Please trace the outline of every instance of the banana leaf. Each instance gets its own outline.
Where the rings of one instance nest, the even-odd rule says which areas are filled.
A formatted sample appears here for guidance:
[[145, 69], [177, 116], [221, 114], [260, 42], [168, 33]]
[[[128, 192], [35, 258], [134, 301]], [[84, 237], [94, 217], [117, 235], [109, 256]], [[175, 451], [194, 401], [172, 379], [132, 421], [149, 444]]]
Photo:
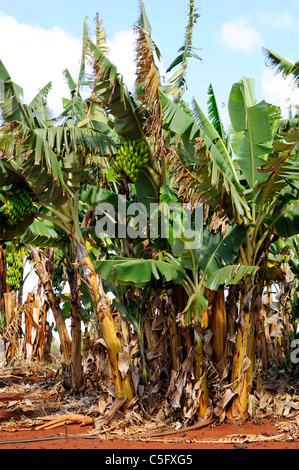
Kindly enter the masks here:
[[138, 287], [143, 287], [153, 280], [165, 283], [172, 282], [176, 284], [181, 283], [185, 275], [184, 267], [177, 264], [172, 264], [162, 260], [120, 258], [116, 257], [108, 260], [97, 261], [94, 263], [96, 272], [100, 273], [103, 279], [122, 284], [133, 284]]
[[264, 164], [267, 157], [273, 150], [273, 142], [279, 123], [280, 112], [278, 108], [269, 105], [264, 101], [256, 103], [254, 92], [254, 80], [241, 78], [240, 82], [234, 84], [231, 90], [229, 100], [229, 113], [233, 129], [237, 134], [232, 140], [232, 147], [237, 158], [236, 159], [240, 169], [244, 176], [250, 188], [253, 188], [258, 181], [264, 181], [266, 178], [264, 174], [258, 172], [258, 168]]
[[23, 89], [12, 81], [10, 76], [2, 61], [0, 59], [0, 80], [4, 85], [4, 96], [0, 96], [0, 107], [2, 114], [3, 119], [7, 122], [17, 121], [29, 124], [28, 123], [28, 117], [24, 107], [22, 103]]
[[[242, 195], [244, 188], [240, 181], [233, 161], [228, 151], [226, 143], [222, 140], [214, 126], [211, 124], [198, 105], [195, 100], [193, 101], [194, 111], [194, 118], [185, 112], [166, 96], [167, 95], [160, 89], [164, 121], [171, 131], [178, 134], [186, 150], [193, 159], [193, 165], [197, 163], [200, 165], [198, 172], [194, 177], [195, 182], [199, 180], [195, 190], [202, 200], [206, 200], [213, 207], [220, 204], [222, 187], [222, 182], [225, 186], [226, 190], [232, 200], [232, 204], [241, 216], [250, 212], [246, 202]], [[194, 146], [196, 137], [203, 139], [205, 147], [208, 152], [205, 159], [208, 163], [199, 161], [195, 157]], [[217, 181], [213, 181], [213, 177], [214, 173], [209, 169], [212, 164], [218, 174]], [[204, 174], [203, 181], [201, 181], [201, 174]], [[208, 193], [204, 185], [208, 187]]]
[[279, 236], [287, 238], [295, 235], [299, 234], [299, 200], [295, 200], [285, 207], [275, 212], [272, 217], [267, 217], [264, 222], [268, 228], [273, 227]]
[[299, 62], [298, 60], [294, 63], [280, 56], [267, 48], [263, 48], [264, 53], [266, 57], [266, 64], [270, 67], [276, 70], [276, 72], [281, 74], [285, 78], [289, 76], [291, 77], [293, 82], [295, 86], [299, 87]]
[[226, 226], [226, 232], [223, 236], [220, 231], [214, 233], [208, 230], [205, 230], [203, 236], [203, 242], [200, 251], [200, 258], [198, 262], [201, 269], [207, 274], [215, 272], [223, 267], [223, 263], [228, 264], [232, 263], [237, 257], [239, 253], [239, 249], [246, 235], [246, 230], [243, 226], [235, 225], [235, 226]]
[[49, 247], [60, 247], [63, 243], [63, 239], [65, 238], [65, 234], [58, 230], [56, 226], [45, 221], [41, 222], [40, 220], [35, 219], [22, 236], [20, 241], [25, 245], [32, 245], [41, 248], [45, 249]]
[[231, 266], [226, 266], [214, 272], [208, 274], [205, 281], [205, 287], [214, 290], [218, 290], [220, 286], [226, 287], [231, 284], [238, 284], [245, 276], [250, 275], [254, 275], [259, 268], [255, 266], [229, 265]]

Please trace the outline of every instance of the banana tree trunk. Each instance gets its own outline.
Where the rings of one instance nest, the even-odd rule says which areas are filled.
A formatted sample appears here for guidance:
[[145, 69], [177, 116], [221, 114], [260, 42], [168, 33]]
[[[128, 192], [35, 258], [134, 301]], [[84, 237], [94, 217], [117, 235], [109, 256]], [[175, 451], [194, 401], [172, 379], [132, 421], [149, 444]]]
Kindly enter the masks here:
[[248, 395], [251, 385], [255, 358], [257, 339], [257, 330], [259, 309], [261, 308], [262, 282], [251, 288], [250, 280], [245, 283], [245, 290], [241, 304], [240, 320], [237, 329], [237, 335], [234, 354], [233, 356], [231, 382], [233, 383], [234, 389], [237, 394], [238, 403], [235, 407], [236, 414], [236, 419], [245, 419], [247, 416], [247, 403]]
[[78, 392], [82, 389], [83, 383], [82, 357], [81, 350], [81, 283], [80, 272], [78, 264], [75, 262], [73, 266], [67, 268], [68, 277], [69, 281], [71, 298], [71, 352], [72, 376], [71, 379], [73, 392]]
[[147, 386], [148, 382], [148, 375], [146, 358], [146, 354], [144, 340], [144, 330], [137, 325], [135, 325], [135, 326], [137, 333], [139, 344], [140, 354], [141, 366], [142, 384]]
[[208, 392], [207, 381], [205, 371], [203, 365], [203, 341], [199, 333], [195, 329], [194, 334], [194, 338], [196, 350], [196, 379], [201, 381], [201, 393], [199, 401], [199, 417], [204, 420], [207, 410], [209, 401], [208, 396]]
[[57, 329], [60, 341], [60, 346], [65, 364], [70, 364], [71, 345], [69, 336], [63, 316], [62, 310], [60, 306], [60, 296], [55, 295], [52, 287], [49, 269], [48, 271], [46, 267], [45, 260], [41, 260], [39, 250], [34, 247], [29, 245], [30, 250], [32, 254], [33, 263], [41, 283], [44, 289], [46, 299], [48, 304], [52, 311]]
[[4, 294], [9, 293], [9, 288], [6, 281], [6, 261], [4, 257], [3, 248], [1, 244], [0, 246], [0, 312], [4, 312], [5, 310]]
[[212, 328], [213, 336], [212, 340], [213, 352], [213, 358], [217, 364], [224, 356], [227, 334], [227, 322], [225, 300], [224, 294], [224, 290], [219, 290], [214, 292], [212, 307]]
[[122, 344], [117, 334], [110, 308], [110, 300], [105, 293], [103, 288], [102, 281], [95, 271], [93, 264], [85, 244], [79, 235], [74, 237], [74, 245], [78, 261], [83, 272], [84, 279], [88, 287], [91, 296], [93, 300], [104, 339], [107, 345], [108, 351], [108, 355], [114, 380], [116, 396], [120, 398], [128, 398], [130, 401], [134, 396], [134, 391], [132, 379], [129, 370], [123, 377], [118, 367], [118, 355], [123, 352]]
[[180, 344], [180, 339], [176, 317], [176, 307], [174, 301], [172, 290], [168, 290], [167, 292], [166, 311], [169, 329], [170, 343], [171, 347], [172, 363], [172, 370], [178, 371], [181, 365], [180, 360], [179, 350]]
[[231, 409], [233, 419], [245, 419], [247, 416], [247, 375], [244, 371], [244, 365], [246, 361], [249, 330], [252, 303], [251, 301], [252, 291], [250, 288], [250, 282], [246, 280], [243, 296], [241, 300], [240, 317], [237, 329], [237, 334], [232, 364], [231, 382], [236, 393], [237, 394]]

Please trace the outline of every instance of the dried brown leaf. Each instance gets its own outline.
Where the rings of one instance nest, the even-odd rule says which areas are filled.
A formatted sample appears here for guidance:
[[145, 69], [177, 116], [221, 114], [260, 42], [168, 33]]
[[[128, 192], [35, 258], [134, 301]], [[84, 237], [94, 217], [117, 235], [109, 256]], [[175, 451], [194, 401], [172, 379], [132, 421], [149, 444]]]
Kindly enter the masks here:
[[118, 368], [121, 374], [122, 378], [123, 380], [127, 374], [129, 370], [130, 364], [130, 357], [128, 353], [124, 352], [120, 352], [118, 355]]

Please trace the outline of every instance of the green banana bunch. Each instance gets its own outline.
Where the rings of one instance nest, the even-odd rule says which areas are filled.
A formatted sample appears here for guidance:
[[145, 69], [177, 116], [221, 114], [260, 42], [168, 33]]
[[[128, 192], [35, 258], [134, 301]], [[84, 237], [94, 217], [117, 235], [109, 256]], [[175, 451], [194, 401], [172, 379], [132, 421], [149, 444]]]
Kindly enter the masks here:
[[147, 150], [147, 148], [143, 140], [124, 141], [124, 144], [119, 147], [113, 166], [114, 171], [116, 180], [120, 181], [124, 178], [131, 183], [136, 183], [139, 171], [143, 169], [147, 165], [149, 161]]
[[7, 284], [12, 291], [18, 291], [20, 288], [20, 283], [22, 276], [23, 266], [22, 253], [19, 249], [18, 251], [9, 246], [8, 246], [5, 252], [5, 258], [8, 266], [6, 273], [6, 280]]
[[31, 196], [26, 189], [22, 189], [20, 192], [15, 194], [7, 199], [6, 204], [5, 213], [8, 219], [8, 223], [11, 225], [15, 225], [19, 222], [24, 220], [26, 216], [27, 216], [31, 213], [33, 205], [33, 201]]
[[64, 256], [63, 253], [59, 250], [55, 253], [53, 261], [55, 265], [55, 268], [51, 276], [51, 280], [52, 286], [56, 294], [57, 293], [61, 293], [63, 288], [64, 283], [63, 274], [64, 276], [63, 261]]
[[51, 280], [52, 286], [55, 292], [60, 293], [61, 293], [62, 289], [63, 282], [64, 282], [62, 277], [63, 275], [63, 268], [60, 264], [54, 271], [51, 276]]

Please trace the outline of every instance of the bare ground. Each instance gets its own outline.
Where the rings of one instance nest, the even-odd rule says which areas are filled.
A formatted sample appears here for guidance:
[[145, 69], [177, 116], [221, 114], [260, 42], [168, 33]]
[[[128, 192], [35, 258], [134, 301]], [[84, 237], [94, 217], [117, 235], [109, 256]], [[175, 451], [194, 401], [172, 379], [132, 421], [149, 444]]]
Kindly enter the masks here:
[[[207, 449], [299, 449], [299, 397], [293, 397], [292, 401], [285, 401], [288, 405], [284, 407], [280, 404], [281, 408], [280, 416], [274, 413], [260, 414], [239, 425], [225, 421], [221, 424], [216, 420], [202, 424], [201, 429], [196, 429], [192, 426], [172, 428], [164, 423], [155, 423], [136, 421], [138, 414], [132, 411], [135, 426], [130, 430], [121, 410], [122, 403], [114, 400], [114, 413], [110, 414], [104, 426], [98, 425], [103, 422], [103, 417], [99, 415], [99, 397], [97, 393], [75, 398], [60, 392], [53, 380], [53, 371], [36, 369], [31, 367], [30, 370], [19, 368], [2, 371], [0, 375], [0, 449], [94, 449], [110, 452], [116, 449], [146, 451], [156, 450], [179, 451], [183, 452]], [[275, 404], [277, 410], [277, 400]]]

